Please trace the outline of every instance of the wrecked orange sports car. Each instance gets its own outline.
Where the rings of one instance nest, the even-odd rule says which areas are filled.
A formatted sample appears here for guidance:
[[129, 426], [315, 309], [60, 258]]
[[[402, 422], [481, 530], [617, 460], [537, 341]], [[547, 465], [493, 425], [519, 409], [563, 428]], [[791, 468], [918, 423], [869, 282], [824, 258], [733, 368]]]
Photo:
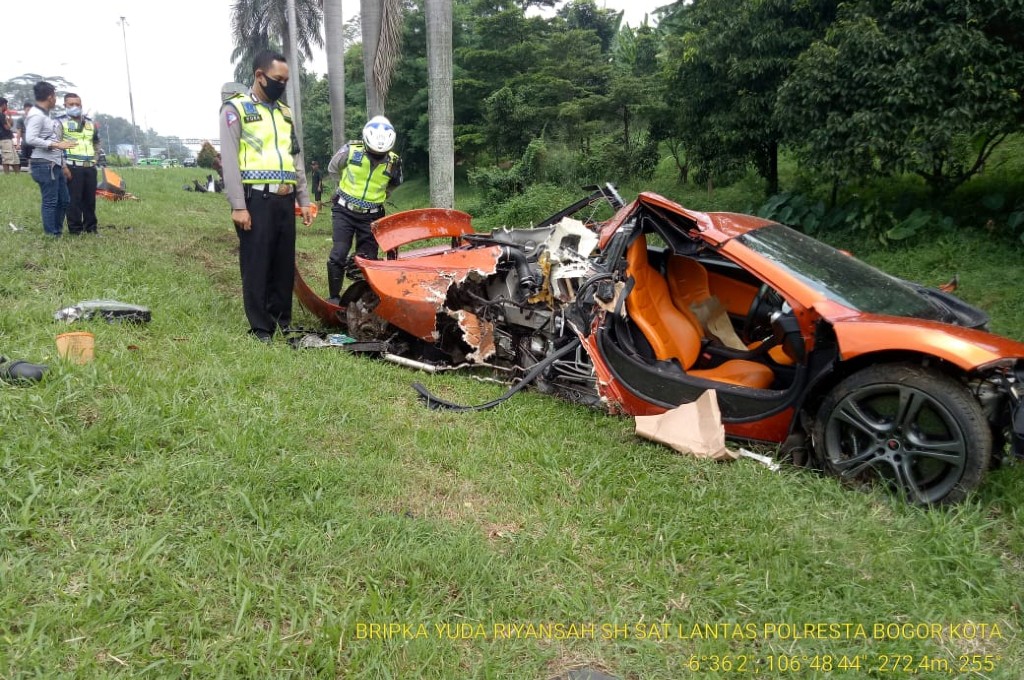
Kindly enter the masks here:
[[[341, 306], [329, 305], [297, 278], [296, 293], [308, 309], [386, 359], [431, 371], [484, 366], [505, 373], [518, 389], [530, 383], [542, 391], [625, 415], [656, 415], [715, 388], [729, 437], [782, 444], [781, 454], [852, 481], [884, 480], [918, 504], [959, 502], [1004, 455], [1024, 455], [1024, 344], [987, 332], [988, 315], [947, 292], [900, 280], [784, 225], [748, 215], [694, 212], [653, 193], [644, 193], [627, 206], [609, 184], [534, 228], [476, 233], [464, 212], [427, 209], [399, 213], [379, 220], [374, 228], [386, 260], [356, 260], [365, 279], [346, 290]], [[431, 406], [466, 409], [439, 399], [418, 387]], [[429, 239], [434, 244], [402, 252], [408, 245]]]

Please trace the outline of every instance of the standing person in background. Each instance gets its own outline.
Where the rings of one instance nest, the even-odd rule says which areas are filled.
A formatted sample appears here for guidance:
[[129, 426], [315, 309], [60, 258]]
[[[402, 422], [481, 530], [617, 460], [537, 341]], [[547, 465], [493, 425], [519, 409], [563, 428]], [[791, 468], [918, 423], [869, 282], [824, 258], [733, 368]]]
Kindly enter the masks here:
[[96, 198], [97, 178], [95, 167], [100, 149], [100, 137], [93, 120], [83, 115], [81, 96], [74, 93], [69, 93], [64, 96], [65, 114], [58, 118], [64, 129], [64, 139], [74, 141], [77, 145], [66, 154], [66, 163], [70, 172], [69, 187], [70, 201], [67, 210], [67, 224], [69, 233], [75, 235], [86, 233], [97, 234]]
[[261, 342], [269, 343], [276, 328], [285, 329], [291, 325], [292, 296], [295, 274], [295, 204], [300, 205], [303, 225], [312, 223], [303, 165], [295, 160], [300, 151], [292, 123], [290, 109], [277, 101], [284, 93], [290, 70], [283, 54], [262, 51], [253, 61], [253, 83], [249, 93], [232, 95], [222, 106], [220, 113], [220, 136], [223, 154], [222, 162], [225, 188], [238, 238], [244, 307], [252, 335]]
[[318, 161], [314, 160], [311, 164], [311, 177], [312, 193], [317, 206], [319, 207], [321, 203], [323, 187], [323, 175]]
[[13, 172], [18, 173], [20, 169], [20, 161], [15, 150], [13, 123], [8, 110], [8, 100], [5, 98], [0, 98], [0, 163], [2, 163], [4, 175]]
[[39, 81], [34, 86], [35, 104], [28, 114], [25, 141], [33, 147], [30, 166], [32, 178], [39, 184], [41, 192], [41, 213], [44, 232], [48, 235], [58, 238], [62, 235], [64, 218], [69, 199], [67, 185], [70, 174], [64, 160], [64, 151], [72, 149], [78, 144], [74, 141], [63, 139], [63, 127], [59, 121], [51, 117], [51, 112], [56, 104], [56, 91], [53, 85], [45, 81]]
[[31, 155], [31, 147], [25, 142], [26, 130], [26, 125], [29, 112], [33, 106], [32, 102], [25, 101], [23, 105], [23, 114], [16, 126], [16, 138], [15, 145], [19, 155], [20, 165], [25, 168], [28, 168]]
[[332, 211], [333, 245], [327, 264], [329, 302], [340, 305], [340, 294], [348, 262], [348, 254], [354, 238], [356, 242], [356, 254], [366, 259], [376, 259], [379, 247], [371, 231], [372, 222], [384, 216], [384, 204], [391, 191], [401, 184], [403, 178], [401, 160], [392, 150], [396, 139], [396, 133], [389, 120], [383, 116], [374, 116], [362, 129], [362, 142], [350, 142], [339, 149], [329, 163], [328, 173], [341, 175]]

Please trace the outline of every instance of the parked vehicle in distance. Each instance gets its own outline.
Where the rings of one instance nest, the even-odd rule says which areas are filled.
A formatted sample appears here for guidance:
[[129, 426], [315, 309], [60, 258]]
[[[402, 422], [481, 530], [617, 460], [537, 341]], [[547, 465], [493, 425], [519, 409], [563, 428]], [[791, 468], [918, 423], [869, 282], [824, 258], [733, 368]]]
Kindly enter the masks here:
[[178, 167], [179, 165], [178, 160], [174, 158], [164, 159], [161, 165], [166, 168], [173, 167]]
[[141, 166], [162, 166], [164, 159], [156, 157], [150, 158], [140, 158], [137, 164]]
[[194, 157], [187, 157], [182, 162], [182, 167], [197, 167], [197, 159]]
[[[896, 488], [910, 502], [927, 505], [957, 503], [980, 484], [986, 472], [1008, 455], [1024, 456], [1024, 344], [987, 331], [988, 315], [946, 291], [901, 280], [787, 226], [754, 216], [693, 211], [654, 193], [643, 193], [626, 206], [610, 185], [533, 228], [475, 233], [465, 212], [429, 209], [397, 213], [378, 220], [372, 228], [387, 260], [354, 260], [363, 279], [346, 289], [339, 306], [321, 299], [296, 277], [296, 293], [301, 303], [328, 324], [344, 326], [351, 338], [384, 347], [372, 350], [389, 360], [430, 370], [481, 366], [494, 368], [509, 379], [534, 380], [537, 389], [614, 413], [650, 416], [693, 401], [710, 388], [716, 391], [728, 437], [781, 444], [780, 454], [856, 484], [880, 482]], [[609, 219], [579, 212], [603, 198], [617, 211]], [[409, 244], [442, 238], [450, 242], [398, 252]], [[433, 406], [460, 408], [420, 392]], [[562, 221], [575, 211], [583, 222]]]

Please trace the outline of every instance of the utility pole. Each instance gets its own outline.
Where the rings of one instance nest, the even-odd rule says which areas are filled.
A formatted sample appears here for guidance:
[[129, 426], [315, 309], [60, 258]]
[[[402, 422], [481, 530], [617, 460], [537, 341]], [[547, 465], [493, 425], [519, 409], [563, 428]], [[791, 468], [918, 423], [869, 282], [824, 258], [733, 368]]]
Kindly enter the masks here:
[[137, 164], [139, 151], [137, 138], [134, 105], [131, 85], [125, 26], [126, 26], [126, 18], [121, 15], [120, 20], [122, 31], [126, 64], [126, 70], [128, 82], [129, 99], [132, 123], [133, 151], [133, 161]]

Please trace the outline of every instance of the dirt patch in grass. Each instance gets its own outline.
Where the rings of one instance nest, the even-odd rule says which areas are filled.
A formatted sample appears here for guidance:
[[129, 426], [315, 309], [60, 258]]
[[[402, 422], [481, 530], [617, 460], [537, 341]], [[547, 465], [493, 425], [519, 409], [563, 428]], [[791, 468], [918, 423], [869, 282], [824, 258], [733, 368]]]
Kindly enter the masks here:
[[237, 258], [239, 250], [236, 236], [230, 232], [202, 237], [188, 245], [175, 248], [172, 252], [180, 261], [190, 266], [198, 262], [199, 267], [209, 278], [218, 292], [234, 296], [237, 292]]
[[488, 539], [492, 541], [496, 541], [509, 538], [513, 536], [521, 530], [522, 526], [520, 523], [485, 523], [482, 527]]
[[384, 499], [383, 506], [386, 511], [414, 518], [441, 519], [450, 522], [461, 522], [470, 520], [482, 525], [488, 509], [493, 503], [468, 480], [458, 478], [450, 472], [434, 476], [429, 475], [429, 471], [412, 473], [400, 497]]
[[546, 664], [546, 679], [551, 680], [567, 680], [571, 678], [584, 678], [588, 677], [587, 671], [602, 673], [611, 677], [620, 677], [600, 661], [580, 654], [564, 653]]

